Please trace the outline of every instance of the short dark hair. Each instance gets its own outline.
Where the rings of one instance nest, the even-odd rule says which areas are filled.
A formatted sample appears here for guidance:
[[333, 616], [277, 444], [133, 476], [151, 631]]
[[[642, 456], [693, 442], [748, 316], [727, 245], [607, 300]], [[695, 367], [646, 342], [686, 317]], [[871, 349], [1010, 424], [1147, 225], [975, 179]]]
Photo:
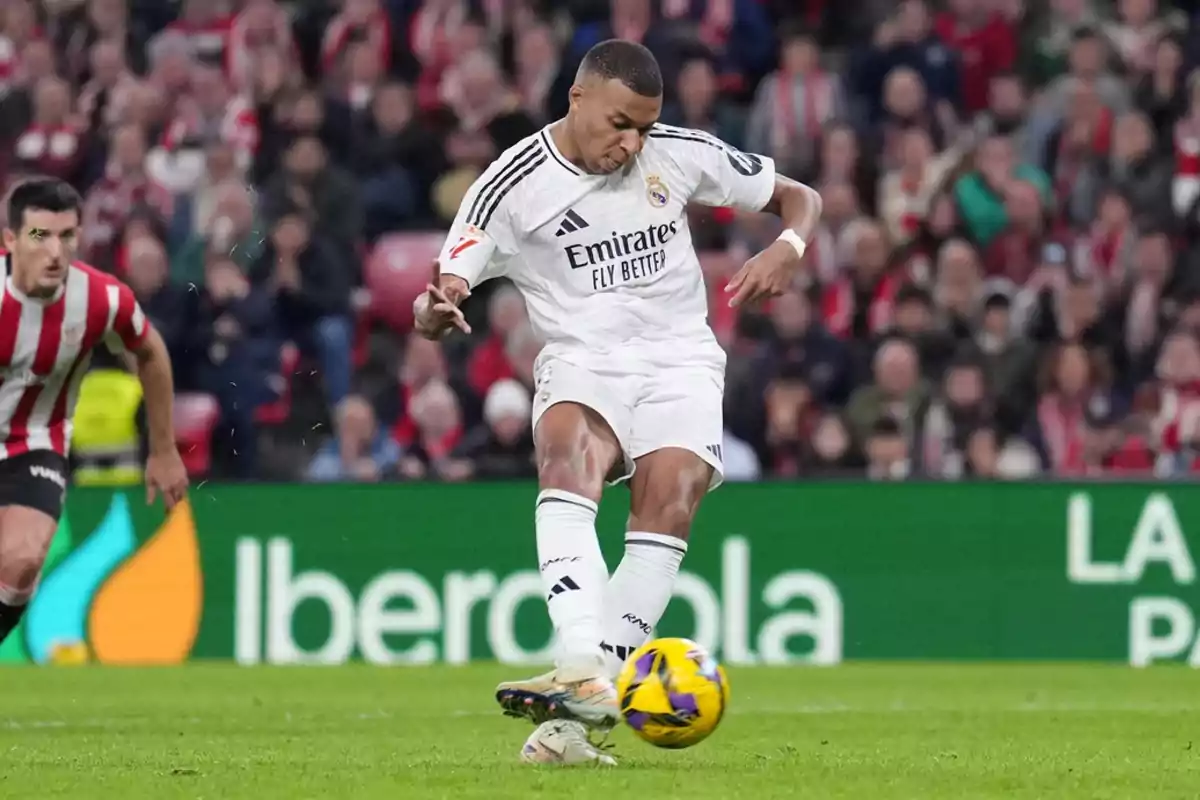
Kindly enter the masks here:
[[962, 351], [953, 355], [947, 364], [944, 372], [947, 376], [951, 371], [964, 370], [968, 370], [983, 371], [983, 364], [975, 356], [972, 352], [966, 351]]
[[893, 305], [898, 306], [910, 304], [919, 304], [927, 308], [932, 308], [934, 304], [932, 296], [928, 291], [921, 287], [911, 283], [905, 283], [899, 289], [895, 295]]
[[870, 437], [891, 437], [903, 435], [903, 429], [900, 423], [894, 416], [888, 415], [883, 415], [873, 420], [870, 430]]
[[790, 21], [784, 23], [781, 27], [779, 35], [781, 43], [785, 46], [797, 42], [807, 42], [815, 45], [818, 44], [816, 33], [808, 25], [795, 21]]
[[579, 68], [578, 77], [593, 75], [609, 80], [615, 79], [643, 97], [660, 97], [663, 92], [663, 80], [659, 65], [653, 54], [644, 46], [632, 41], [617, 39], [610, 39], [596, 44], [585, 55]]
[[993, 310], [1010, 310], [1012, 305], [1012, 300], [1010, 296], [1003, 291], [996, 290], [989, 293], [985, 298], [983, 307], [985, 312]]
[[46, 177], [37, 177], [25, 180], [17, 184], [10, 192], [7, 203], [7, 224], [10, 229], [18, 230], [22, 227], [26, 211], [30, 209], [54, 212], [81, 211], [82, 200], [78, 192], [68, 183], [58, 179]]
[[287, 143], [287, 150], [292, 150], [304, 143], [309, 142], [315, 143], [323, 152], [326, 150], [324, 141], [318, 133], [310, 131], [298, 131], [291, 136]]
[[314, 219], [312, 215], [300, 206], [289, 201], [282, 209], [281, 212], [270, 221], [270, 225], [272, 229], [276, 229], [286, 221], [296, 221], [305, 227], [310, 233], [314, 225]]

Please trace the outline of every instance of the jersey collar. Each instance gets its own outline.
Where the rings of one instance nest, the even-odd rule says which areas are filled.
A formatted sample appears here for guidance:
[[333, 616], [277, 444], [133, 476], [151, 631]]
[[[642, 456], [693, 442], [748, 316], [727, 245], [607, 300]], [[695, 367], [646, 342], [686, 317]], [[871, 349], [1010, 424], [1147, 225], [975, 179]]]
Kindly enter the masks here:
[[583, 177], [584, 173], [568, 161], [560, 152], [554, 142], [553, 138], [550, 134], [550, 125], [547, 125], [541, 130], [539, 135], [545, 147], [551, 156], [561, 167], [565, 169], [573, 175]]

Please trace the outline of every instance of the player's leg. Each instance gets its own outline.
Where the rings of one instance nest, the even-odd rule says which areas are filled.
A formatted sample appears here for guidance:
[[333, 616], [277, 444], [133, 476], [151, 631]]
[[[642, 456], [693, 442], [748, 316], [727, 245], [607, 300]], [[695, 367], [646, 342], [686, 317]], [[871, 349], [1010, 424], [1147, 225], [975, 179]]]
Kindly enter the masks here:
[[628, 404], [621, 399], [619, 380], [602, 379], [588, 371], [566, 363], [544, 363], [538, 368], [534, 410], [534, 435], [540, 487], [535, 514], [538, 560], [558, 649], [555, 671], [529, 680], [503, 683], [497, 688], [497, 700], [509, 715], [524, 717], [540, 723], [553, 718], [579, 719], [603, 727], [616, 721], [616, 696], [600, 649], [608, 574], [596, 534], [595, 517], [605, 480], [619, 464], [624, 475], [631, 468], [617, 431], [628, 429]]
[[535, 514], [538, 558], [549, 610], [558, 641], [557, 673], [563, 680], [580, 680], [598, 675], [604, 662], [599, 647], [605, 588], [609, 574], [598, 543], [595, 521], [604, 479], [621, 454], [620, 444], [606, 422], [594, 410], [574, 402], [561, 402], [547, 409], [540, 417], [535, 432], [535, 447], [540, 489]]
[[33, 596], [48, 549], [57, 527], [57, 521], [42, 511], [22, 506], [8, 506], [0, 516], [0, 642], [4, 641], [20, 622]]
[[635, 413], [632, 447], [637, 466], [631, 481], [631, 505], [623, 558], [609, 581], [603, 648], [609, 675], [616, 676], [630, 653], [646, 641], [667, 608], [683, 558], [687, 551], [691, 524], [705, 494], [721, 481], [722, 402], [723, 381], [709, 370], [674, 370], [654, 377]]
[[631, 511], [627, 527], [624, 555], [609, 582], [603, 643], [608, 673], [615, 677], [631, 652], [646, 641], [668, 606], [680, 567], [687, 550], [691, 522], [712, 480], [713, 467], [693, 451], [670, 447], [654, 451], [637, 459], [637, 468], [631, 480]]
[[7, 638], [20, 622], [35, 591], [44, 561], [57, 527], [61, 513], [66, 475], [66, 463], [54, 453], [32, 452], [0, 463], [0, 642]]
[[497, 687], [497, 700], [508, 714], [541, 723], [554, 718], [577, 718], [600, 726], [615, 720], [615, 692], [607, 677], [603, 653], [600, 648], [608, 572], [597, 539], [595, 519], [605, 476], [622, 452], [608, 424], [594, 410], [574, 402], [560, 402], [543, 411], [535, 427], [535, 446], [540, 486], [535, 515], [538, 560], [558, 650], [554, 671], [531, 679], [505, 683]]

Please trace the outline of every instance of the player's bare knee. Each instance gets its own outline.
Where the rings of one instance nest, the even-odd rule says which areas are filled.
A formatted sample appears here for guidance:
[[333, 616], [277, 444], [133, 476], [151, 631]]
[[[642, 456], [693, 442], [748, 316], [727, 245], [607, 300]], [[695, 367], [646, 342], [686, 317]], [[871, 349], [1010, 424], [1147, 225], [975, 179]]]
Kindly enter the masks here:
[[651, 481], [632, 507], [627, 529], [673, 536], [685, 540], [689, 537], [692, 523], [704, 491], [696, 491], [692, 486], [677, 482]]
[[33, 588], [37, 581], [57, 525], [52, 519], [38, 512], [31, 511], [27, 514], [17, 513], [24, 510], [13, 508], [5, 515], [4, 524], [0, 531], [0, 584], [14, 590], [22, 591]]
[[539, 427], [536, 445], [536, 456], [540, 487], [544, 489], [556, 489], [598, 500], [602, 484], [603, 473], [593, 464], [596, 460], [586, 422], [582, 417], [560, 413], [543, 420]]
[[642, 510], [639, 512], [631, 512], [627, 526], [628, 530], [672, 536], [684, 540], [688, 540], [694, 515], [689, 505], [682, 503], [675, 503]]
[[42, 549], [31, 547], [5, 549], [0, 557], [0, 590], [7, 593], [29, 594], [37, 583], [46, 554]]
[[692, 523], [701, 502], [707, 491], [712, 475], [712, 467], [698, 458], [678, 459], [673, 455], [664, 453], [659, 460], [648, 461], [640, 479], [636, 472], [628, 529], [673, 536], [686, 540], [689, 536]]
[[602, 424], [589, 418], [587, 410], [572, 404], [563, 403], [552, 407], [542, 416], [535, 433], [535, 448], [540, 488], [572, 492], [598, 502], [603, 488], [603, 482], [618, 451], [612, 443], [606, 441], [603, 428], [596, 429]]
[[580, 443], [551, 442], [540, 446], [536, 455], [540, 489], [553, 489], [570, 492], [598, 502], [602, 491], [604, 471], [587, 441]]

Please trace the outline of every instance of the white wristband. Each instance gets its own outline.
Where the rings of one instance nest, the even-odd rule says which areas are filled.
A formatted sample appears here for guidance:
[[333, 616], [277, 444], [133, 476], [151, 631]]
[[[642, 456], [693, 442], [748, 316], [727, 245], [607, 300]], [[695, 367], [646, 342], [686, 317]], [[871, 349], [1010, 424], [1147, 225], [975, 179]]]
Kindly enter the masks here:
[[799, 258], [803, 258], [807, 245], [799, 235], [792, 228], [785, 228], [776, 240], [788, 243], [796, 252]]

